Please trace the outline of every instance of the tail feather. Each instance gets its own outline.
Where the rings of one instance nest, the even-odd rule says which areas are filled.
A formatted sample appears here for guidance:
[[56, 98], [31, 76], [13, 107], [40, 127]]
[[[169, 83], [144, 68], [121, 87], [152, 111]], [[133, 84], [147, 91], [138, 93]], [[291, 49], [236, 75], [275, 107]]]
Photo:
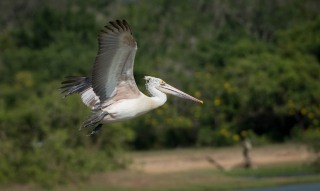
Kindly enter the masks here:
[[74, 76], [67, 76], [65, 81], [64, 81], [60, 83], [64, 85], [58, 89], [62, 90], [61, 91], [60, 93], [65, 95], [63, 96], [66, 97], [72, 94], [76, 93], [80, 93], [86, 90], [91, 87], [91, 82], [89, 78], [88, 77]]

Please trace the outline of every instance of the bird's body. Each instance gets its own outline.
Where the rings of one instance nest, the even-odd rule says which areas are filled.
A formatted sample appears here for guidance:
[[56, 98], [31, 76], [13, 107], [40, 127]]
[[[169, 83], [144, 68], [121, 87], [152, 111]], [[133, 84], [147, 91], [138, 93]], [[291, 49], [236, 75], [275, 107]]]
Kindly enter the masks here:
[[164, 104], [167, 99], [166, 93], [172, 94], [180, 97], [202, 103], [202, 101], [195, 98], [167, 84], [162, 80], [158, 78], [147, 76], [145, 77], [146, 83], [146, 87], [151, 97], [147, 96], [138, 90], [133, 74], [133, 70], [134, 60], [137, 49], [137, 45], [132, 35], [131, 30], [128, 24], [125, 20], [121, 21], [117, 20], [106, 26], [101, 32], [98, 39], [99, 45], [99, 49], [93, 69], [91, 78], [86, 77], [70, 76], [63, 82], [62, 93], [65, 94], [65, 97], [74, 93], [79, 93], [84, 104], [88, 106], [92, 111], [92, 115], [83, 123], [83, 127], [99, 125], [90, 133], [93, 134], [102, 127], [101, 123], [107, 123], [127, 120], [143, 114]]
[[142, 93], [141, 92], [140, 96], [134, 99], [125, 99], [118, 101], [115, 103], [103, 109], [101, 109], [109, 114], [109, 115], [105, 116], [103, 120], [104, 123], [115, 122], [127, 120], [141, 115], [162, 105], [165, 103], [166, 99], [167, 98], [163, 99], [156, 97], [149, 97]]

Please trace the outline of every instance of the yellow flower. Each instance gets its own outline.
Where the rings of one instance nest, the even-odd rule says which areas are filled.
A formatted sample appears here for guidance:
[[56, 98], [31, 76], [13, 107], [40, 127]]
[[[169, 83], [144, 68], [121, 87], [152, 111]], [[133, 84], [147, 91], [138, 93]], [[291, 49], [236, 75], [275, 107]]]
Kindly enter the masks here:
[[232, 141], [238, 142], [240, 140], [240, 136], [236, 134], [234, 134], [232, 138], [234, 140]]
[[308, 118], [311, 119], [315, 118], [314, 117], [314, 114], [311, 112], [308, 113]]
[[290, 101], [289, 99], [287, 103], [289, 107], [294, 107], [295, 106], [294, 102], [290, 99]]
[[202, 94], [198, 91], [195, 92], [195, 97], [199, 98], [201, 95]]
[[223, 128], [223, 129], [220, 130], [220, 134], [227, 138], [231, 135], [230, 134], [227, 130]]
[[224, 84], [223, 85], [225, 90], [229, 90], [231, 86], [230, 85], [228, 82], [224, 82]]
[[305, 108], [302, 108], [300, 111], [302, 115], [306, 115], [307, 111]]
[[221, 104], [221, 99], [217, 97], [217, 98], [214, 99], [214, 105], [216, 106], [220, 106]]
[[231, 86], [228, 82], [224, 82], [223, 84], [223, 88], [228, 92], [232, 91], [231, 90]]
[[243, 130], [242, 132], [241, 130], [241, 134], [240, 132], [241, 136], [246, 137], [248, 133], [247, 131]]

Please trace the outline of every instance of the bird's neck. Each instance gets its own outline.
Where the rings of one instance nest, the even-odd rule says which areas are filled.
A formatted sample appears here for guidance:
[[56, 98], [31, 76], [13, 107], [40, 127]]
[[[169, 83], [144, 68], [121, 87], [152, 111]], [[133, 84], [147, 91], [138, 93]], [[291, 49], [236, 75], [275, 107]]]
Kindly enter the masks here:
[[151, 95], [150, 99], [151, 99], [155, 107], [155, 108], [160, 106], [164, 104], [167, 100], [167, 98], [166, 94], [153, 87], [147, 87], [147, 89], [150, 95]]

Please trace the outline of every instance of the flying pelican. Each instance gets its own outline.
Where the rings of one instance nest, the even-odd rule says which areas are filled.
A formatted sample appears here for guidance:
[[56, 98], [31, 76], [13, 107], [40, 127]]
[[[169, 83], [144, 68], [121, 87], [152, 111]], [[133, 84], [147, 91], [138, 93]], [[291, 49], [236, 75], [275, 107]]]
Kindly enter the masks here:
[[90, 135], [94, 134], [101, 129], [103, 123], [117, 122], [133, 118], [143, 114], [162, 105], [166, 102], [167, 98], [166, 94], [171, 94], [182, 98], [191, 100], [200, 103], [204, 102], [191, 96], [171, 86], [159, 78], [149, 76], [145, 76], [146, 84], [146, 88], [151, 98], [140, 92], [135, 82], [133, 72], [134, 60], [137, 49], [137, 44], [132, 35], [130, 27], [126, 20], [118, 20], [109, 22], [100, 33], [98, 37], [98, 42], [99, 46], [93, 69], [91, 78], [76, 76], [67, 76], [65, 80], [61, 83], [64, 84], [60, 89], [62, 94], [66, 97], [72, 94], [76, 93], [80, 94], [83, 103], [91, 109], [92, 113], [83, 123], [81, 127], [94, 127]]

